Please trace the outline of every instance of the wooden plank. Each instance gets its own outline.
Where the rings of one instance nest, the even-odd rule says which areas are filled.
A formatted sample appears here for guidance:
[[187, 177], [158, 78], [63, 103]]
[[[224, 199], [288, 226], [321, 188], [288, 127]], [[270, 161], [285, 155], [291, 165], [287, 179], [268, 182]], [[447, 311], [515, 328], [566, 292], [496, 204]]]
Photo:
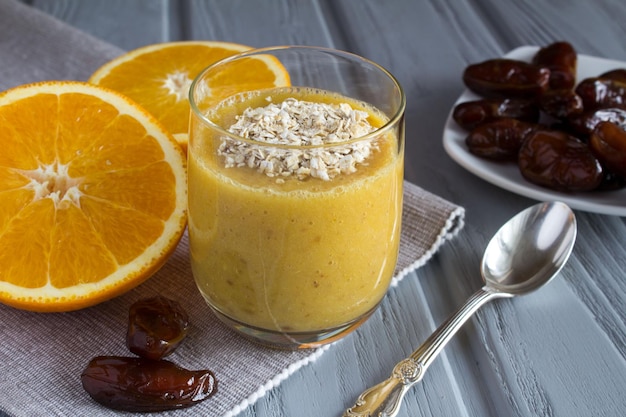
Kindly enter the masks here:
[[126, 50], [130, 50], [147, 44], [166, 41], [170, 38], [169, 28], [163, 24], [168, 21], [168, 0], [148, 1], [101, 0], [89, 0], [85, 1], [77, 0], [61, 1], [33, 0], [31, 5], [86, 32]]
[[300, 44], [326, 46], [335, 46], [332, 38], [320, 5], [318, 1], [267, 0], [262, 2], [252, 2], [245, 0], [234, 0], [226, 2], [218, 0], [190, 3], [183, 16], [185, 23], [187, 37], [195, 39], [211, 39], [235, 42], [257, 47], [294, 44]]

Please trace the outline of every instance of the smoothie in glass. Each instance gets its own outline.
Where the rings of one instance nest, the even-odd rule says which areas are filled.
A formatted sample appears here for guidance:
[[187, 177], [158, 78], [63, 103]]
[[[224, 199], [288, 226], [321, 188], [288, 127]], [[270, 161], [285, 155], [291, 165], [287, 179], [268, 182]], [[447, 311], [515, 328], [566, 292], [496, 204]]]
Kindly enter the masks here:
[[[327, 342], [351, 330], [371, 314], [386, 293], [395, 268], [399, 246], [402, 209], [403, 159], [403, 130], [381, 111], [369, 104], [331, 91], [305, 87], [285, 87], [268, 90], [247, 92], [227, 99], [198, 118], [192, 115], [188, 159], [189, 228], [191, 264], [195, 281], [204, 298], [220, 319], [249, 337], [270, 345], [282, 347], [308, 347]], [[288, 136], [309, 135], [314, 139], [293, 145]], [[318, 132], [330, 125], [335, 133]]]

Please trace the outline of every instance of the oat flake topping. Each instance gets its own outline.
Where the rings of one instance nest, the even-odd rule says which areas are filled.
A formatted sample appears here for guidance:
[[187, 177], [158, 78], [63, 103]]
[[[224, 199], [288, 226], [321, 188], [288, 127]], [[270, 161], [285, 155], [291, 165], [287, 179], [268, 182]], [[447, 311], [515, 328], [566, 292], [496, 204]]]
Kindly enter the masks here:
[[[311, 177], [329, 180], [342, 173], [351, 173], [356, 171], [357, 165], [365, 162], [376, 147], [375, 143], [368, 141], [341, 145], [341, 143], [367, 134], [375, 130], [367, 120], [368, 113], [354, 109], [347, 103], [336, 104], [316, 103], [289, 98], [278, 104], [272, 103], [264, 107], [246, 109], [228, 131], [241, 137], [264, 143], [263, 147], [226, 138], [217, 152], [223, 156], [227, 167], [249, 166], [271, 177], [277, 177], [277, 182], [282, 182], [282, 177], [296, 176], [299, 180]], [[275, 144], [304, 146], [330, 144], [339, 144], [332, 147], [305, 149], [268, 148], [266, 144]]]

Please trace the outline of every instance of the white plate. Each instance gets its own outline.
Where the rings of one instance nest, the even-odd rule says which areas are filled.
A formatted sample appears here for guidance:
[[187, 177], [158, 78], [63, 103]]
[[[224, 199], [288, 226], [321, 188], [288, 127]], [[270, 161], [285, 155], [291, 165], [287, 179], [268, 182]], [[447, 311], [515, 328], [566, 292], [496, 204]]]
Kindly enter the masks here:
[[[464, 141], [468, 133], [458, 125], [452, 118], [453, 106], [446, 122], [443, 135], [443, 144], [446, 151], [451, 158], [464, 168], [481, 178], [497, 186], [520, 195], [541, 201], [550, 201], [559, 200], [578, 210], [620, 216], [626, 216], [626, 188], [614, 191], [566, 193], [550, 190], [533, 184], [524, 179], [515, 163], [496, 162], [477, 157], [468, 151]], [[626, 62], [611, 60], [578, 54], [578, 64], [577, 83], [585, 78], [597, 76], [606, 71], [618, 68], [626, 68]], [[539, 48], [534, 46], [522, 46], [508, 53], [505, 57], [529, 62]], [[481, 98], [467, 89], [459, 98], [455, 104]]]

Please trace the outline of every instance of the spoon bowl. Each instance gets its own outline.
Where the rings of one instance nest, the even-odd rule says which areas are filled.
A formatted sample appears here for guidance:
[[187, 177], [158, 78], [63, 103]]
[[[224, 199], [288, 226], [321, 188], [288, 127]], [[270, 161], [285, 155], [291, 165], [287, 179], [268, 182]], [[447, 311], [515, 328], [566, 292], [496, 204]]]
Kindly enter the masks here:
[[577, 233], [577, 226], [574, 214], [566, 204], [559, 202], [543, 202], [530, 207], [517, 214], [499, 229], [487, 245], [481, 264], [481, 273], [485, 285], [475, 293], [451, 316], [417, 349], [407, 358], [397, 364], [389, 378], [375, 386], [368, 389], [359, 396], [354, 406], [345, 411], [342, 417], [392, 417], [397, 415], [402, 399], [409, 388], [422, 379], [426, 370], [447, 343], [461, 327], [482, 305], [494, 299], [523, 295], [538, 289], [552, 280], [564, 266], [572, 251]]
[[514, 295], [521, 295], [535, 290], [546, 284], [556, 276], [568, 259], [574, 246], [577, 230], [574, 213], [566, 204], [559, 202], [549, 202], [534, 205], [522, 211], [501, 227], [487, 245], [481, 264], [481, 274], [487, 287]]

